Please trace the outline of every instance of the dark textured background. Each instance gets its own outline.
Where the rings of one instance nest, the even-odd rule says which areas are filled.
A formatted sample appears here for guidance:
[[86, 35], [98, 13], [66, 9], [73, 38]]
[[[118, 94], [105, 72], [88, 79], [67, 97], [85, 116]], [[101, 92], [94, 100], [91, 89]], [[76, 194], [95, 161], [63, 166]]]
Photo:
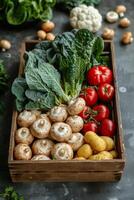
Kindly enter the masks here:
[[[134, 200], [134, 102], [134, 45], [122, 46], [119, 41], [123, 32], [127, 30], [123, 29], [120, 29], [117, 24], [110, 25], [106, 24], [104, 25], [115, 28], [116, 32], [115, 42], [116, 52], [116, 60], [118, 79], [118, 86], [120, 97], [121, 109], [124, 132], [124, 138], [125, 142], [127, 159], [126, 163], [125, 172], [120, 182], [114, 183], [42, 183], [20, 184], [13, 184], [19, 193], [23, 194], [26, 200], [90, 200], [88, 199], [97, 200]], [[8, 39], [12, 42], [12, 46], [11, 50], [4, 53], [0, 53], [0, 58], [4, 59], [6, 65], [10, 74], [11, 78], [10, 83], [17, 76], [19, 64], [19, 51], [21, 42], [27, 37], [27, 38], [35, 36], [37, 24], [29, 24], [28, 26], [22, 27], [16, 29], [0, 24], [0, 38], [4, 38]], [[5, 95], [6, 109], [4, 114], [0, 120], [0, 190], [11, 183], [9, 176], [7, 164], [8, 150], [10, 131], [13, 99], [9, 90]], [[99, 7], [100, 13], [104, 16], [106, 12], [110, 9], [114, 9], [117, 4], [121, 3], [127, 6], [127, 11], [126, 15], [131, 21], [131, 26], [127, 29], [134, 33], [134, 1], [132, 0], [124, 1], [114, 0], [103, 0]], [[56, 25], [55, 33], [59, 33], [70, 29], [68, 18], [66, 14], [55, 10], [54, 17], [54, 21]]]

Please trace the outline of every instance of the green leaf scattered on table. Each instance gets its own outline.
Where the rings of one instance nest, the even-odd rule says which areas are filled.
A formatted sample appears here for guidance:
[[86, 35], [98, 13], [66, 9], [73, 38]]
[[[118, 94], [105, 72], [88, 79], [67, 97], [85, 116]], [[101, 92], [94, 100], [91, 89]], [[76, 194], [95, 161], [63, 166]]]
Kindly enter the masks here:
[[5, 200], [24, 200], [23, 196], [21, 196], [13, 189], [15, 188], [8, 186], [10, 187], [6, 187], [2, 193], [0, 193], [0, 197], [4, 198], [2, 199]]

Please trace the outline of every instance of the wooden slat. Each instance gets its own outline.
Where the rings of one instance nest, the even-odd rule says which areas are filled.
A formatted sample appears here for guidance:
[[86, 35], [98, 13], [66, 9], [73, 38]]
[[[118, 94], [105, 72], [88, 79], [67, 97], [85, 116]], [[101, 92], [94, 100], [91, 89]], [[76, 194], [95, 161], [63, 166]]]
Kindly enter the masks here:
[[124, 167], [124, 162], [121, 160], [102, 161], [90, 161], [86, 160], [88, 161], [40, 161], [34, 162], [30, 161], [26, 162], [22, 161], [16, 162], [12, 161], [14, 162], [9, 163], [10, 170], [12, 170], [25, 171], [29, 169], [29, 171], [63, 171], [70, 172], [75, 170], [76, 172], [83, 171], [122, 171]]
[[25, 182], [38, 181], [55, 182], [62, 182], [60, 181], [69, 182], [103, 182], [116, 181], [120, 180], [122, 173], [123, 172], [116, 172], [118, 173], [110, 172], [91, 172], [89, 173], [85, 172], [81, 172], [77, 173], [74, 171], [75, 172], [65, 173], [57, 173], [59, 172], [51, 173], [28, 173], [30, 172], [19, 174], [12, 174], [12, 176], [11, 177], [13, 182]]

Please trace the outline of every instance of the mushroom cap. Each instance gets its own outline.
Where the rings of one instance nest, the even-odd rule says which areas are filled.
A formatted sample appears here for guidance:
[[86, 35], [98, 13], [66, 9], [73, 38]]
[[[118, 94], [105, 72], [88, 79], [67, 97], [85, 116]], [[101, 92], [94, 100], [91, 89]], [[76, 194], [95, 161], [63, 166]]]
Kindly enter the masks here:
[[110, 23], [113, 23], [117, 21], [119, 17], [117, 13], [114, 11], [111, 11], [107, 12], [106, 16], [106, 20]]
[[65, 143], [58, 143], [54, 145], [54, 147], [51, 152], [53, 158], [57, 160], [72, 160], [73, 158], [73, 150], [71, 146], [69, 144]]
[[44, 155], [37, 155], [33, 156], [31, 160], [35, 161], [38, 160], [51, 160], [48, 156]]
[[0, 41], [0, 47], [6, 49], [10, 49], [11, 47], [11, 45], [10, 41], [6, 40], [5, 41], [4, 39]]
[[104, 30], [102, 34], [102, 37], [105, 39], [112, 39], [114, 37], [115, 33], [116, 32], [112, 29], [106, 28], [104, 28]]
[[129, 19], [125, 17], [125, 18], [120, 19], [119, 23], [119, 27], [120, 26], [124, 28], [129, 26], [130, 24], [130, 20]]
[[131, 32], [127, 32], [123, 33], [121, 41], [123, 44], [129, 44], [133, 42], [133, 37]]
[[121, 12], [125, 13], [126, 11], [126, 7], [123, 5], [118, 5], [115, 10], [117, 13], [123, 13]]
[[49, 156], [51, 151], [53, 148], [54, 144], [51, 140], [47, 139], [37, 139], [39, 140], [35, 140], [32, 146], [32, 151], [34, 155], [44, 155]]
[[32, 152], [30, 147], [26, 144], [21, 143], [17, 145], [16, 145], [14, 149], [14, 158], [17, 160], [30, 160], [32, 156]]
[[46, 32], [42, 30], [38, 30], [40, 31], [37, 31], [37, 34], [38, 38], [44, 40], [46, 37]]
[[17, 144], [20, 143], [28, 144], [29, 145], [33, 142], [34, 138], [30, 132], [31, 131], [27, 128], [25, 127], [21, 127], [23, 128], [20, 128], [16, 131], [15, 136], [15, 141]]

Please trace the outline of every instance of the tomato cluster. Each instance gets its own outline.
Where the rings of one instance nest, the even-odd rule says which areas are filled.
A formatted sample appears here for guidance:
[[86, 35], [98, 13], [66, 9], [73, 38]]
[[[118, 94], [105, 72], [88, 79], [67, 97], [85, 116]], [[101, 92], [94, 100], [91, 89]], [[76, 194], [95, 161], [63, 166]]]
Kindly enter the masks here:
[[111, 118], [111, 113], [109, 107], [114, 96], [114, 90], [115, 90], [112, 84], [113, 78], [113, 74], [111, 70], [106, 66], [98, 65], [100, 66], [93, 66], [87, 73], [87, 81], [89, 86], [85, 87], [82, 91], [80, 95], [86, 102], [86, 105], [84, 109], [79, 115], [84, 119], [85, 123], [83, 129], [83, 133], [85, 133], [88, 131], [92, 131], [97, 133], [103, 136], [110, 136], [110, 137], [114, 136], [116, 127], [115, 126], [115, 122], [109, 118]]

